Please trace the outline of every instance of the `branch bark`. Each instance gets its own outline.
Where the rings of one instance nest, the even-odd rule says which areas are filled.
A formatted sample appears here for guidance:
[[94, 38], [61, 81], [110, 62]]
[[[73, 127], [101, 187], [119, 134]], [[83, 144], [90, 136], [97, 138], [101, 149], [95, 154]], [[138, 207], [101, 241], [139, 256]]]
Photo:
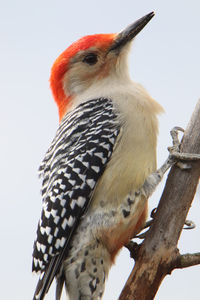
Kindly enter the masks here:
[[[178, 241], [188, 212], [195, 194], [200, 175], [200, 161], [189, 162], [192, 168], [188, 170], [180, 170], [177, 166], [173, 166], [168, 176], [164, 190], [152, 225], [139, 249], [134, 267], [118, 300], [150, 300], [154, 299], [156, 293], [162, 281], [166, 275], [171, 273], [173, 269], [188, 266], [186, 262], [190, 259], [180, 255], [177, 246]], [[200, 153], [200, 100], [199, 100], [193, 113], [182, 140], [181, 148], [181, 152], [194, 153]]]
[[181, 268], [185, 268], [196, 265], [200, 264], [200, 252], [196, 253], [190, 254], [187, 254], [181, 255], [177, 257], [177, 258], [174, 262], [174, 269]]

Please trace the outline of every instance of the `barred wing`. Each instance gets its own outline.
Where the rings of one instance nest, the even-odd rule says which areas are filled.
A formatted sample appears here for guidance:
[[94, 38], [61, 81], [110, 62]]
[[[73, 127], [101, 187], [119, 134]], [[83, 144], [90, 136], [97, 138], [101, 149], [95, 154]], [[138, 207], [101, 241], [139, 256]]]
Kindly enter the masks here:
[[[39, 171], [43, 179], [42, 192], [43, 203], [42, 212], [37, 231], [37, 238], [34, 245], [32, 270], [38, 272], [42, 272], [41, 282], [48, 275], [52, 280], [46, 279], [45, 288], [47, 290], [58, 270], [63, 258], [66, 254], [69, 243], [73, 233], [78, 225], [78, 222], [90, 202], [92, 193], [99, 179], [112, 155], [113, 148], [120, 130], [120, 125], [116, 112], [113, 107], [112, 100], [101, 98], [88, 101], [80, 105], [65, 116], [47, 153], [40, 167]], [[39, 291], [43, 283], [44, 290], [44, 282], [39, 284]]]

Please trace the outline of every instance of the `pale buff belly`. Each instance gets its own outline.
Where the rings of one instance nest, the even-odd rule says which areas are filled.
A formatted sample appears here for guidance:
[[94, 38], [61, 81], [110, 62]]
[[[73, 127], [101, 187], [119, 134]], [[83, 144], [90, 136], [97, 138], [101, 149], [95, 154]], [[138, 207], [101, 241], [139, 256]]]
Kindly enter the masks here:
[[[106, 221], [101, 223], [104, 224], [98, 231], [98, 236], [111, 255], [112, 261], [120, 248], [124, 245], [140, 231], [146, 220], [148, 207], [147, 200], [142, 195], [138, 197], [136, 202], [131, 208], [131, 214], [125, 219], [122, 212], [122, 206], [129, 194], [134, 194], [136, 190], [141, 188], [147, 176], [154, 171], [156, 167], [155, 154], [154, 148], [147, 145], [141, 151], [140, 147], [129, 148], [125, 141], [120, 144], [117, 150], [114, 154], [105, 171], [98, 183], [94, 193], [91, 205], [91, 211], [96, 211], [99, 207], [102, 212], [102, 217]], [[110, 216], [110, 219], [106, 220], [107, 216], [106, 215]], [[114, 211], [114, 216], [110, 213]]]

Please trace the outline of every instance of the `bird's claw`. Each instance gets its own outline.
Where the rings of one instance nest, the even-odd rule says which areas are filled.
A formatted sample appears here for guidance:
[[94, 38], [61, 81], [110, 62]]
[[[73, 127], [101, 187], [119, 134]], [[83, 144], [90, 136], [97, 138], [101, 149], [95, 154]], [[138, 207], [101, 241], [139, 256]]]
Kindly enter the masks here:
[[[143, 228], [141, 229], [143, 230], [147, 228], [150, 228], [152, 224], [156, 214], [157, 208], [154, 208], [151, 212], [150, 216], [151, 218], [150, 220], [146, 221], [146, 222]], [[144, 239], [148, 230], [143, 233], [136, 235], [134, 238]]]
[[169, 152], [171, 157], [177, 158], [177, 155], [181, 154], [180, 153], [180, 143], [178, 133], [179, 135], [179, 131], [184, 132], [184, 129], [180, 127], [177, 126], [173, 128], [170, 132], [170, 134], [172, 138], [172, 146], [171, 146], [167, 148]]
[[[156, 214], [157, 208], [154, 208], [151, 212], [150, 217], [153, 218], [147, 221], [142, 229], [143, 230], [147, 228], [150, 228], [154, 220]], [[194, 229], [196, 226], [194, 222], [190, 220], [185, 220], [183, 229], [187, 230]], [[134, 238], [144, 239], [145, 238], [147, 233], [149, 229], [144, 232], [135, 236]]]
[[175, 162], [178, 167], [183, 170], [186, 170], [191, 168], [191, 165], [187, 163], [183, 162], [184, 161], [188, 161], [199, 160], [200, 158], [200, 154], [188, 153], [180, 152], [180, 147], [181, 143], [180, 143], [178, 135], [179, 131], [184, 132], [184, 129], [180, 127], [176, 126], [170, 132], [172, 139], [172, 144], [174, 144], [170, 147], [168, 147], [169, 155], [169, 161], [171, 160], [173, 165], [173, 162]]
[[150, 216], [153, 220], [154, 219], [157, 211], [157, 207], [155, 207], [151, 212]]
[[196, 225], [193, 221], [189, 220], [186, 220], [184, 224], [187, 226], [183, 227], [183, 229], [188, 230], [193, 229], [197, 226]]

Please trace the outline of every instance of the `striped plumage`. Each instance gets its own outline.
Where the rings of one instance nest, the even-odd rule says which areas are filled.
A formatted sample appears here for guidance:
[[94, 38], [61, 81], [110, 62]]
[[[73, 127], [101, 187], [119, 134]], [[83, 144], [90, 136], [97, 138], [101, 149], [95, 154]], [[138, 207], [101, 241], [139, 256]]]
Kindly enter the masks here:
[[120, 126], [116, 113], [113, 109], [112, 101], [107, 99], [102, 98], [88, 101], [80, 105], [74, 110], [65, 115], [58, 129], [55, 137], [39, 169], [40, 175], [43, 179], [42, 192], [43, 204], [41, 217], [38, 225], [37, 238], [34, 244], [32, 271], [44, 271], [51, 258], [59, 254], [69, 241], [69, 237], [76, 228], [78, 222], [90, 202], [92, 194], [96, 184], [112, 154], [114, 144], [118, 135]]
[[44, 270], [45, 266], [49, 263], [49, 258], [58, 254], [64, 246], [70, 232], [74, 230], [78, 221], [87, 207], [96, 184], [112, 154], [114, 144], [118, 135], [120, 125], [110, 100], [101, 98], [89, 101], [80, 105], [73, 111], [67, 114], [61, 123], [54, 139], [39, 169], [40, 175], [43, 179], [42, 193], [43, 205], [41, 218], [38, 225], [37, 238], [35, 242], [33, 256], [33, 271], [39, 271]]

